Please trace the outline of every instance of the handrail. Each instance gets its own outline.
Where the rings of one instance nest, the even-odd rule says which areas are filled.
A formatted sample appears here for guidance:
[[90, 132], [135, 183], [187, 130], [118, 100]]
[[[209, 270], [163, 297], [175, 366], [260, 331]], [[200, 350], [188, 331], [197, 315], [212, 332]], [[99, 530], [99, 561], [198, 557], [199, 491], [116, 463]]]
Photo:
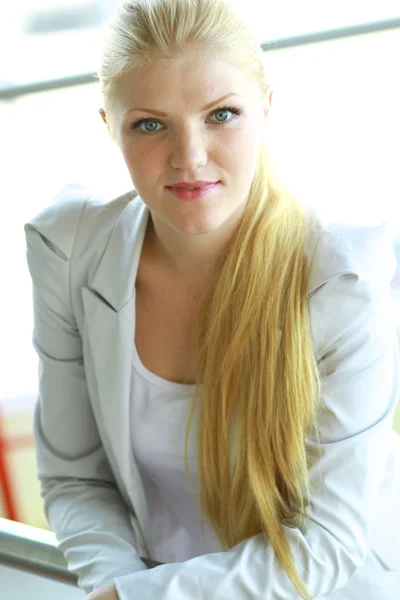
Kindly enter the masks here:
[[[57, 547], [56, 537], [54, 533], [38, 528], [6, 519], [0, 518], [0, 564], [13, 567], [36, 574], [40, 576], [72, 585], [77, 585], [77, 576], [68, 570], [67, 563], [62, 553]], [[149, 569], [163, 563], [140, 557]]]
[[[332, 40], [337, 40], [350, 37], [400, 28], [400, 18], [395, 18], [374, 22], [372, 22], [329, 30], [320, 31], [284, 38], [277, 38], [262, 43], [262, 50], [267, 51], [273, 49], [274, 51], [292, 47], [297, 47]], [[12, 100], [24, 95], [49, 91], [87, 84], [94, 83], [98, 80], [95, 72], [88, 72], [54, 79], [37, 81], [18, 84], [10, 84], [0, 88], [0, 101], [5, 100]]]

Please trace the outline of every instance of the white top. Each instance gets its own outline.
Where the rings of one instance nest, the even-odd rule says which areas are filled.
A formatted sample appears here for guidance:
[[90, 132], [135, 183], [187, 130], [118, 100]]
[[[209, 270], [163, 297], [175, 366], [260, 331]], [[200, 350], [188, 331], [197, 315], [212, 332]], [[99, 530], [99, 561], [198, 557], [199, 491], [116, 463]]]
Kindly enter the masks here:
[[204, 533], [201, 528], [197, 473], [197, 447], [198, 413], [196, 408], [191, 426], [188, 444], [188, 453], [191, 479], [194, 487], [188, 485], [186, 477], [184, 453], [184, 443], [187, 424], [195, 385], [180, 384], [169, 381], [150, 372], [143, 364], [134, 345], [131, 391], [131, 411], [130, 415], [132, 447], [142, 478], [149, 512], [149, 527], [144, 533], [150, 555], [154, 560], [165, 563], [181, 562], [203, 554], [223, 551], [221, 544], [212, 529], [204, 521]]

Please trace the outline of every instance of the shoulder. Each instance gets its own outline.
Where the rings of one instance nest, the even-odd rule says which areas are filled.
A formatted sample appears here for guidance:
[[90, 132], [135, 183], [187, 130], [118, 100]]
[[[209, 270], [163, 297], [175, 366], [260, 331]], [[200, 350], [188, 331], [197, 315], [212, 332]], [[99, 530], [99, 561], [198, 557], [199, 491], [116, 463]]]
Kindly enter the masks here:
[[368, 281], [373, 284], [386, 283], [390, 284], [396, 270], [396, 257], [394, 251], [390, 224], [386, 220], [372, 225], [362, 225], [340, 221], [334, 221], [329, 223], [320, 223], [316, 230], [319, 236], [313, 236], [313, 252], [310, 256], [309, 273], [309, 296], [314, 293], [327, 282], [340, 276], [352, 274], [361, 280]]
[[390, 227], [386, 221], [373, 225], [357, 225], [341, 222], [335, 222], [326, 227], [317, 242], [310, 269], [308, 300], [309, 298], [310, 323], [317, 359], [331, 355], [332, 365], [325, 361], [327, 373], [337, 369], [336, 361], [341, 354], [345, 355], [351, 344], [359, 343], [359, 349], [366, 348], [369, 339], [368, 351], [364, 352], [364, 357], [372, 356], [371, 346], [375, 347], [373, 352], [384, 352], [384, 348], [391, 344], [395, 333], [395, 325], [390, 284], [396, 269], [396, 258], [394, 252]]
[[79, 231], [79, 238], [99, 241], [102, 236], [110, 235], [113, 228], [126, 207], [131, 202], [141, 202], [134, 190], [111, 200], [107, 200], [100, 196], [93, 194], [88, 188], [75, 184], [68, 184], [58, 193], [51, 203], [45, 206], [35, 215], [24, 224], [25, 234], [28, 242], [35, 239], [43, 241], [47, 246], [51, 248], [62, 258], [69, 261]]
[[389, 223], [384, 221], [373, 225], [358, 225], [341, 221], [324, 223], [314, 244], [314, 249], [309, 269], [309, 286], [308, 293], [310, 316], [310, 323], [317, 359], [327, 355], [328, 348], [336, 348], [335, 356], [338, 357], [337, 344], [340, 339], [343, 349], [359, 336], [373, 340], [376, 351], [391, 343], [395, 330], [390, 284], [396, 269], [396, 258], [393, 246], [391, 229]]

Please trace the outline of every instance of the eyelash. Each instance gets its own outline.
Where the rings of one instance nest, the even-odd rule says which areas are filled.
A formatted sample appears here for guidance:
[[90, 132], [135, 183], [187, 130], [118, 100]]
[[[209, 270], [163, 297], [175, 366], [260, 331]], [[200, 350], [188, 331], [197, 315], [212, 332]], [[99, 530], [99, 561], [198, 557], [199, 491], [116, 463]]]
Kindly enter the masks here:
[[[229, 120], [219, 122], [217, 120], [214, 124], [218, 125], [222, 125], [231, 123], [237, 120], [242, 113], [240, 109], [233, 107], [228, 106], [224, 106], [215, 110], [210, 114], [214, 114], [218, 112], [224, 111], [228, 111], [234, 113], [234, 117]], [[151, 117], [147, 118], [144, 118], [137, 121], [131, 125], [131, 129], [136, 131], [136, 133], [145, 135], [149, 135], [159, 133], [163, 130], [157, 130], [152, 132], [146, 131], [139, 129], [140, 124], [150, 121], [160, 123], [157, 119]]]

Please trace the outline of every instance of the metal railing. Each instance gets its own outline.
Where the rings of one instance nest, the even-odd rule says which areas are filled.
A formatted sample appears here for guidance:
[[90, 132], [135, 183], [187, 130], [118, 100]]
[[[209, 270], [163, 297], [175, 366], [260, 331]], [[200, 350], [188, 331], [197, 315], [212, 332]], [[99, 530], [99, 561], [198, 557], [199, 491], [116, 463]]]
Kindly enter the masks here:
[[[77, 586], [77, 576], [68, 570], [65, 558], [58, 548], [55, 535], [51, 532], [6, 519], [0, 518], [0, 564], [12, 567], [54, 580]], [[140, 557], [149, 569], [163, 563]]]
[[[400, 28], [400, 17], [391, 19], [328, 30], [262, 42], [262, 47], [264, 51], [273, 50], [277, 50], [334, 40], [390, 30]], [[0, 100], [11, 100], [24, 95], [37, 93], [87, 84], [96, 82], [97, 78], [95, 72], [88, 72], [54, 79], [37, 81], [18, 84], [11, 84], [0, 88]]]

